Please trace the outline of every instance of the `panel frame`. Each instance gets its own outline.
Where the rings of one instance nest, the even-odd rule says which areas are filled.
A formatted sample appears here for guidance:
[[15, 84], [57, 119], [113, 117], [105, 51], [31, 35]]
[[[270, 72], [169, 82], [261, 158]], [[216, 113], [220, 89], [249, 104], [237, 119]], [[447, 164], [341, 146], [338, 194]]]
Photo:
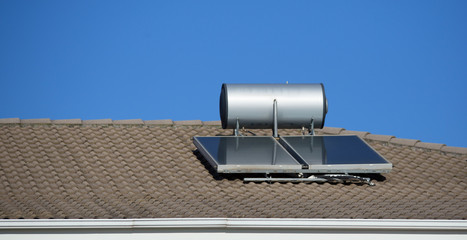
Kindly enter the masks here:
[[[278, 141], [271, 136], [193, 136], [193, 143], [198, 149], [202, 155], [217, 172], [218, 173], [303, 173], [304, 167], [295, 157], [291, 155], [289, 151], [284, 148]], [[199, 138], [266, 138], [270, 139], [289, 156], [293, 160], [297, 163], [294, 165], [233, 165], [227, 165], [219, 164], [215, 159], [204, 146], [200, 141]]]
[[377, 151], [365, 141], [357, 135], [322, 135], [318, 136], [280, 136], [279, 141], [292, 156], [298, 160], [302, 161], [307, 162], [291, 145], [285, 138], [290, 137], [334, 137], [351, 136], [355, 136], [368, 147], [373, 151], [380, 157], [388, 163], [370, 164], [336, 164], [318, 165], [308, 164], [308, 169], [303, 169], [302, 173], [342, 173], [346, 174], [351, 173], [389, 173], [393, 167], [392, 163], [385, 158]]

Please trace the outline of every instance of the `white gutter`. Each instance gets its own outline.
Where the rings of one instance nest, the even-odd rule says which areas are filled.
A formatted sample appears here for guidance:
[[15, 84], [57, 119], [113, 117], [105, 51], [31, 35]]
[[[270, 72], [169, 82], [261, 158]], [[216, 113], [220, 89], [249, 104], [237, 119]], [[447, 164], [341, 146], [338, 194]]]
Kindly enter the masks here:
[[76, 229], [117, 229], [124, 230], [147, 229], [183, 229], [187, 230], [192, 229], [213, 229], [226, 230], [230, 229], [265, 230], [269, 229], [284, 230], [340, 230], [379, 231], [392, 231], [396, 230], [401, 231], [453, 231], [467, 234], [467, 220], [411, 220], [389, 219], [295, 219], [273, 218], [165, 218], [159, 218], [157, 219], [10, 219], [6, 219], [0, 220], [0, 232], [3, 230], [33, 230]]

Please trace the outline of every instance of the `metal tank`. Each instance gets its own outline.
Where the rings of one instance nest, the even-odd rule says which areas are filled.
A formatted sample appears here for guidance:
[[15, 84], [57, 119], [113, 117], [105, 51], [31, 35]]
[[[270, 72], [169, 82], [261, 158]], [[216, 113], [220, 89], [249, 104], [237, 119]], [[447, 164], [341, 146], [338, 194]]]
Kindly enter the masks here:
[[[220, 116], [223, 129], [233, 129], [237, 127], [237, 118], [239, 123], [239, 127], [243, 127], [253, 129], [260, 129], [273, 128], [276, 123], [278, 128], [295, 128], [310, 127], [312, 119], [315, 128], [323, 128], [328, 107], [323, 85], [322, 83], [316, 84], [224, 84], [222, 86], [220, 98]], [[275, 124], [273, 115], [277, 116]]]

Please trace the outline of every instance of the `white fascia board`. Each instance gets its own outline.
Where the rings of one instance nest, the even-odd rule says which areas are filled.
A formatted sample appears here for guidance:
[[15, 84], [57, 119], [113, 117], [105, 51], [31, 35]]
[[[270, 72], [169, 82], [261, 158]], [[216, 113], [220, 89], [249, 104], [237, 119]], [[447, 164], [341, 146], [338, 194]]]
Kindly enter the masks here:
[[467, 232], [467, 220], [415, 220], [393, 219], [295, 219], [273, 218], [164, 218], [157, 219], [6, 219], [0, 220], [0, 230], [15, 229], [124, 229], [227, 229], [246, 229], [253, 230], [257, 229], [310, 230], [364, 230], [373, 231], [377, 230], [428, 231], [456, 231]]

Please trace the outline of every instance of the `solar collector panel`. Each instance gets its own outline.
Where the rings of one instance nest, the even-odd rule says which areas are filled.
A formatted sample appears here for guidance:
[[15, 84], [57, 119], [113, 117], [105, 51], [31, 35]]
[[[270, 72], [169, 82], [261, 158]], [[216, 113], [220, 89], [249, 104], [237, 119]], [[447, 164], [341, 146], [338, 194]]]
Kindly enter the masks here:
[[205, 159], [220, 173], [380, 173], [389, 172], [392, 168], [392, 164], [385, 159], [357, 136], [288, 136], [280, 137], [279, 142], [271, 136], [217, 136], [215, 137], [194, 137], [194, 142]]
[[230, 136], [200, 137], [194, 137], [194, 142], [202, 154], [215, 169], [220, 173], [264, 173], [287, 172], [299, 172], [304, 167], [295, 159], [272, 137], [254, 136]]
[[392, 168], [392, 164], [385, 159], [373, 149], [365, 142], [357, 136], [353, 135], [343, 136], [285, 136], [280, 138], [281, 143], [295, 158], [305, 162], [308, 166], [308, 170], [303, 172], [312, 173], [376, 173], [389, 172]]

